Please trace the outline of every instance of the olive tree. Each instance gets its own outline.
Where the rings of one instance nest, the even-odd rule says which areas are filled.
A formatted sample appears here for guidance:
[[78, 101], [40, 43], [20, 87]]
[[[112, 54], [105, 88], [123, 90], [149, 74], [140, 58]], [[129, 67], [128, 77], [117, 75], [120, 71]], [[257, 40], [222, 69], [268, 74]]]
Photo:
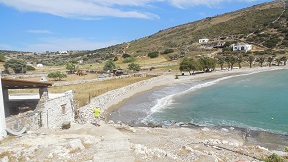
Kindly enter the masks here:
[[212, 58], [206, 57], [201, 57], [199, 60], [199, 62], [204, 72], [208, 72], [212, 70], [212, 71], [215, 70], [216, 64], [217, 62], [218, 61]]
[[4, 65], [6, 71], [8, 71], [9, 68], [14, 69], [12, 70], [16, 73], [26, 73], [27, 67], [26, 62], [24, 60], [16, 59], [11, 59], [7, 61], [6, 61]]
[[200, 69], [200, 66], [198, 62], [191, 58], [184, 58], [180, 63], [179, 70], [182, 71], [188, 71], [191, 76], [191, 70], [193, 75], [195, 73], [193, 72]]
[[139, 64], [133, 63], [129, 64], [128, 65], [128, 69], [131, 70], [136, 71], [140, 71], [140, 69], [141, 69]]
[[116, 66], [112, 60], [108, 60], [105, 64], [103, 68], [104, 72], [105, 71], [111, 70], [110, 71], [116, 68]]

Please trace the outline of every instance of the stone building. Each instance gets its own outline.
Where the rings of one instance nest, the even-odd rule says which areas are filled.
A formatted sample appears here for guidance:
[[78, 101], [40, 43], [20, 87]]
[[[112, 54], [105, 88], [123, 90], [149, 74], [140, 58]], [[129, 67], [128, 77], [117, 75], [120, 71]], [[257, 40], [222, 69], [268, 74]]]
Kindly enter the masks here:
[[[48, 128], [60, 128], [64, 122], [74, 122], [74, 110], [73, 91], [68, 91], [64, 93], [55, 95], [48, 94], [48, 87], [53, 85], [52, 83], [46, 82], [39, 82], [22, 80], [2, 78], [0, 86], [2, 90], [0, 94], [0, 118], [1, 116], [0, 125], [0, 139], [6, 136], [6, 131], [10, 131], [17, 132], [24, 128], [27, 130], [36, 130], [41, 127]], [[9, 95], [8, 90], [11, 89], [39, 89], [39, 95], [24, 94], [20, 95]]]

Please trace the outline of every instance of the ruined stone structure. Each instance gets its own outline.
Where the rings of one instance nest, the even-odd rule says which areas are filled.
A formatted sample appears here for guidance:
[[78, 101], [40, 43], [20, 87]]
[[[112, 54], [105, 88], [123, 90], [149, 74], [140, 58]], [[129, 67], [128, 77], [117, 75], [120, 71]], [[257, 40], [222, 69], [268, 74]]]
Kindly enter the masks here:
[[[24, 128], [27, 130], [36, 130], [41, 127], [48, 128], [61, 128], [64, 123], [69, 123], [74, 121], [74, 110], [73, 91], [68, 91], [55, 97], [49, 97], [48, 92], [48, 86], [53, 85], [50, 83], [38, 82], [34, 82], [21, 80], [2, 78], [0, 84], [2, 90], [0, 94], [0, 118], [1, 116], [0, 125], [0, 139], [4, 138], [7, 134], [6, 131], [10, 131], [17, 132]], [[9, 99], [8, 89], [25, 89], [28, 88], [39, 88], [39, 94], [38, 98], [29, 99], [27, 95], [21, 96], [17, 96], [22, 99], [13, 100]]]

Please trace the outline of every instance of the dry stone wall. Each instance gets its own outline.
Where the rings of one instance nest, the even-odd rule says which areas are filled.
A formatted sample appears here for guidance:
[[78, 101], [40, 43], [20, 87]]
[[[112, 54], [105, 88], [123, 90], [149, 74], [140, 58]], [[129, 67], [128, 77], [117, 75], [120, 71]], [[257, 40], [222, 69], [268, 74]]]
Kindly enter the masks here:
[[119, 97], [131, 92], [132, 91], [143, 86], [158, 82], [162, 80], [158, 78], [166, 79], [165, 78], [164, 76], [159, 76], [157, 77], [146, 80], [141, 81], [115, 90], [113, 90], [98, 96], [92, 99], [91, 98], [90, 104], [84, 106], [79, 108], [79, 116], [81, 120], [81, 122], [88, 123], [92, 123], [94, 120], [93, 111], [95, 107], [100, 107], [102, 112], [105, 111], [107, 103], [108, 103], [114, 100]]

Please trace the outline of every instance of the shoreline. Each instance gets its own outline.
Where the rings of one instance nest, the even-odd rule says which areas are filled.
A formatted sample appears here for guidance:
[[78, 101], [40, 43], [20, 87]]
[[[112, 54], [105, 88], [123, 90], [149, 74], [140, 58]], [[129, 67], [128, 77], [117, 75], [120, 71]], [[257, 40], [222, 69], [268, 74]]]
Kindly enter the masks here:
[[96, 107], [100, 107], [103, 117], [107, 118], [110, 113], [117, 110], [122, 105], [127, 101], [135, 96], [139, 95], [149, 90], [152, 90], [157, 88], [161, 88], [167, 86], [175, 85], [178, 83], [182, 83], [194, 81], [202, 81], [221, 78], [229, 76], [234, 76], [244, 74], [249, 74], [275, 70], [288, 69], [288, 66], [283, 66], [279, 67], [264, 67], [235, 69], [230, 71], [226, 70], [217, 70], [213, 72], [208, 73], [204, 73], [193, 75], [183, 75], [185, 76], [180, 75], [178, 79], [175, 79], [175, 74], [167, 75], [163, 75], [149, 79], [138, 82], [121, 88], [110, 91], [96, 97], [92, 98], [90, 103], [86, 105], [79, 108], [79, 114], [81, 114], [81, 120], [90, 123], [94, 120], [93, 113], [93, 109]]
[[175, 85], [178, 83], [182, 83], [194, 81], [203, 81], [222, 78], [224, 77], [233, 76], [244, 74], [249, 74], [275, 70], [288, 69], [288, 67], [284, 66], [286, 67], [280, 66], [282, 67], [272, 67], [252, 68], [246, 68], [230, 70], [231, 71], [225, 70], [220, 70], [213, 72], [207, 73], [203, 73], [192, 75], [185, 75], [183, 76], [179, 75], [179, 79], [175, 79], [175, 75], [166, 75], [166, 80], [162, 80], [160, 81], [149, 85], [149, 87], [145, 86], [146, 87], [140, 87], [135, 91], [131, 92], [127, 92], [126, 95], [120, 96], [115, 100], [108, 102], [102, 110], [105, 114], [105, 119], [111, 112], [115, 111], [128, 100], [149, 90], [166, 87], [167, 86]]
[[[209, 73], [204, 73], [200, 74], [192, 75], [179, 76], [179, 79], [175, 79], [175, 75], [167, 75], [161, 76], [146, 80], [115, 90], [111, 91], [92, 99], [93, 101], [88, 105], [82, 108], [82, 112], [86, 113], [86, 117], [85, 121], [89, 123], [93, 123], [93, 108], [100, 105], [103, 116], [105, 116], [105, 123], [112, 123], [109, 120], [109, 114], [114, 111], [116, 111], [126, 102], [132, 98], [145, 92], [158, 88], [174, 85], [178, 83], [182, 83], [194, 81], [202, 81], [223, 78], [223, 77], [240, 75], [245, 74], [249, 74], [276, 70], [287, 69], [287, 66], [282, 66], [280, 67], [271, 67], [234, 69], [231, 71], [224, 70], [222, 71], [216, 71]], [[258, 145], [266, 147], [270, 149], [277, 150], [282, 150], [286, 143], [276, 146], [270, 143], [271, 137], [275, 136], [276, 141], [287, 139], [287, 135], [280, 134], [269, 132], [257, 130], [248, 130], [253, 133], [248, 138], [251, 140], [243, 140], [243, 133], [246, 135], [247, 128], [239, 128], [230, 126], [222, 127], [209, 127], [193, 125], [191, 130], [195, 131], [204, 129], [210, 129], [219, 133], [229, 134], [229, 136], [236, 136], [232, 138], [242, 139], [242, 142], [251, 145]], [[150, 129], [167, 129], [168, 132], [175, 129], [182, 129], [183, 127], [175, 125], [168, 127], [156, 126], [150, 125], [142, 126], [143, 125], [130, 128], [140, 130], [145, 128]], [[236, 131], [238, 134], [232, 133]], [[262, 138], [263, 135], [266, 138]]]

